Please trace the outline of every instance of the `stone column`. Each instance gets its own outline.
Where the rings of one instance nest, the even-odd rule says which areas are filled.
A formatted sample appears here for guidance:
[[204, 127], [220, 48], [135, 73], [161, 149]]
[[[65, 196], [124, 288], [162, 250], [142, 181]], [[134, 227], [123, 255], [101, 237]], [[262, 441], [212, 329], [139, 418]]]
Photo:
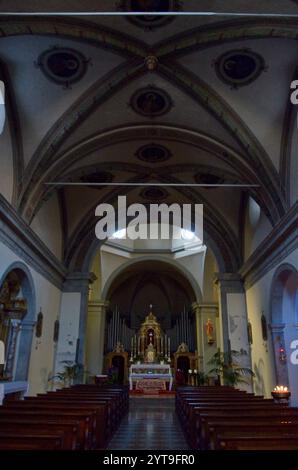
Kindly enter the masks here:
[[105, 336], [106, 314], [107, 309], [109, 305], [109, 302], [100, 300], [95, 300], [93, 301], [89, 301], [88, 306], [87, 332], [88, 342], [86, 345], [86, 358], [87, 368], [91, 375], [101, 374], [103, 372], [104, 362], [104, 346]]
[[[206, 374], [212, 367], [212, 365], [208, 364], [209, 361], [216, 352], [218, 347], [220, 346], [219, 321], [219, 312], [218, 305], [214, 303], [203, 303], [198, 305], [200, 322], [200, 333], [203, 361], [202, 360], [203, 370]], [[213, 342], [207, 338], [206, 327], [208, 320], [211, 320], [213, 327]]]
[[[236, 273], [217, 273], [215, 281], [218, 287], [219, 301], [219, 305], [221, 320], [221, 333], [222, 338], [221, 350], [225, 351], [234, 350], [242, 353], [236, 360], [244, 367], [251, 367], [251, 361], [250, 346], [248, 341], [247, 326], [248, 322], [247, 318], [246, 297], [242, 279], [240, 275]], [[249, 385], [246, 389], [251, 389]]]
[[20, 326], [21, 320], [11, 319], [10, 322], [9, 340], [8, 341], [7, 354], [5, 372], [7, 376], [12, 377], [12, 381], [14, 378], [13, 379], [14, 372], [14, 367], [16, 359], [16, 355], [17, 341], [20, 329]]
[[59, 340], [57, 346], [56, 361], [55, 372], [63, 371], [63, 361], [75, 361], [81, 364], [85, 364], [85, 348], [89, 290], [89, 284], [95, 280], [95, 274], [87, 272], [73, 272], [68, 275], [64, 283], [62, 296], [61, 300]]
[[[275, 366], [277, 385], [285, 385], [289, 386], [289, 382], [287, 361], [284, 332], [285, 324], [272, 324], [268, 327], [270, 327], [272, 335], [272, 341], [274, 353], [275, 362]], [[284, 349], [284, 352], [281, 350]]]
[[20, 324], [20, 339], [18, 349], [17, 361], [15, 373], [15, 380], [26, 381], [28, 378], [31, 350], [34, 327], [36, 323], [35, 321], [26, 321], [26, 317]]
[[201, 371], [205, 370], [204, 369], [204, 363], [203, 358], [204, 360], [203, 352], [204, 354], [203, 347], [202, 326], [202, 322], [200, 304], [196, 302], [195, 301], [192, 305], [192, 310], [195, 315], [196, 323], [196, 333], [197, 345], [198, 365], [198, 369]]

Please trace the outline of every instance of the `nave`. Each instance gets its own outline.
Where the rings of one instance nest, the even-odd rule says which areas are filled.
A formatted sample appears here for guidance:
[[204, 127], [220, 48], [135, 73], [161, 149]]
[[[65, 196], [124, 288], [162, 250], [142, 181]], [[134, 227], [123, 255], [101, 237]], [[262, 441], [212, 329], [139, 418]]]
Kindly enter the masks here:
[[189, 449], [183, 434], [175, 409], [175, 398], [166, 396], [164, 397], [146, 398], [130, 397], [130, 409], [128, 414], [123, 420], [118, 430], [109, 444], [108, 449], [115, 450], [136, 449], [157, 450], [161, 449], [172, 450], [180, 450]]

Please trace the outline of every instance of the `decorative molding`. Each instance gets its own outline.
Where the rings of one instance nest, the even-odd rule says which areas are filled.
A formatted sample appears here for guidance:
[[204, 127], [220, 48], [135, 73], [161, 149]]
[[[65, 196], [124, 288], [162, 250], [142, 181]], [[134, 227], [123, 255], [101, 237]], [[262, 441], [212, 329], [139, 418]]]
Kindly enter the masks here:
[[24, 176], [24, 187], [19, 199], [19, 207], [25, 218], [30, 222], [34, 216], [39, 204], [41, 204], [40, 192], [40, 188], [43, 184], [44, 174], [48, 172], [52, 164], [57, 163], [57, 159], [56, 155], [59, 148], [75, 129], [91, 115], [99, 106], [127, 84], [142, 75], [146, 72], [143, 61], [141, 62], [134, 60], [131, 62], [126, 62], [117, 67], [100, 79], [78, 98], [75, 102], [54, 124], [42, 140], [27, 166]]
[[25, 262], [47, 279], [60, 290], [67, 272], [64, 266], [53, 254], [43, 242], [1, 194], [0, 197], [0, 240]]
[[200, 50], [200, 51], [214, 46], [237, 41], [241, 42], [245, 40], [270, 38], [281, 39], [291, 39], [297, 41], [297, 36], [298, 22], [297, 18], [254, 18], [247, 19], [241, 18], [202, 25], [182, 33], [179, 33], [155, 45], [153, 49], [153, 53], [161, 58], [168, 58], [173, 56], [176, 58]]
[[24, 168], [23, 143], [21, 126], [18, 111], [17, 105], [11, 80], [6, 65], [0, 61], [0, 78], [4, 81], [6, 89], [5, 91], [6, 97], [6, 106], [7, 118], [9, 126], [13, 159], [13, 186], [12, 203], [15, 207], [18, 197], [20, 191]]
[[[286, 103], [285, 110], [282, 131], [281, 143], [280, 148], [280, 167], [279, 169], [281, 181], [281, 188], [285, 195], [286, 200], [289, 208], [290, 207], [291, 193], [291, 182], [290, 178], [291, 172], [291, 163], [292, 154], [293, 137], [293, 133], [296, 129], [297, 115], [296, 107], [291, 103], [290, 96]], [[297, 80], [298, 76], [298, 66], [295, 70], [292, 81]], [[290, 95], [290, 89], [289, 92]]]
[[264, 202], [263, 206], [267, 207], [266, 215], [273, 223], [284, 215], [286, 208], [286, 204], [280, 189], [279, 175], [274, 166], [270, 158], [259, 141], [243, 120], [218, 93], [196, 75], [178, 63], [173, 61], [164, 61], [159, 67], [157, 73], [165, 79], [191, 97], [219, 121], [236, 140], [241, 146], [245, 152], [245, 159], [250, 169], [255, 171], [256, 183], [260, 184], [258, 191], [259, 196]]
[[245, 288], [248, 289], [267, 273], [281, 262], [292, 252], [298, 248], [298, 200], [290, 209], [258, 247], [250, 256], [240, 269], [239, 273], [243, 278], [245, 282]]

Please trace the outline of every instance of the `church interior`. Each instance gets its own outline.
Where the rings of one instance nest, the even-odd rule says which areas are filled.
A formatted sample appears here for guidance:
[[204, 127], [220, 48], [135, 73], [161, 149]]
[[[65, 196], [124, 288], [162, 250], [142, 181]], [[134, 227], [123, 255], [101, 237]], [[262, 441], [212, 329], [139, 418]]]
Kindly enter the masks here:
[[[25, 2], [3, 0], [0, 4], [0, 154], [0, 350], [4, 354], [0, 369], [0, 450], [13, 449], [119, 449], [298, 450], [298, 161], [295, 146], [298, 142], [297, 106], [291, 98], [297, 77], [298, 2], [294, 0], [212, 0], [105, 0], [84, 2], [85, 14], [78, 0]], [[118, 196], [126, 196], [127, 204], [203, 205], [203, 238], [181, 227], [181, 239], [129, 239], [119, 227], [103, 241], [96, 237], [96, 206], [109, 203], [117, 212]], [[287, 416], [291, 424], [282, 426]]]

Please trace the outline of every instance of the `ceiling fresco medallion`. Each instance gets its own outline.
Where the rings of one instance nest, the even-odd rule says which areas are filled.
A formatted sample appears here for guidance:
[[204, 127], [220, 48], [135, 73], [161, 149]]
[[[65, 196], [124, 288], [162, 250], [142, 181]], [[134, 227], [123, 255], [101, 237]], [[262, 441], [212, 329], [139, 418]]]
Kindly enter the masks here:
[[247, 85], [251, 83], [259, 77], [261, 73], [267, 69], [263, 58], [259, 54], [247, 49], [240, 49], [238, 50], [232, 50], [224, 53], [214, 63], [216, 72], [221, 81], [235, 88]]
[[161, 145], [153, 143], [142, 146], [138, 149], [136, 153], [137, 158], [148, 163], [158, 163], [166, 161], [171, 158], [172, 155], [170, 151], [165, 147]]
[[118, 4], [118, 8], [120, 11], [153, 13], [152, 15], [139, 15], [127, 17], [129, 21], [138, 26], [146, 29], [151, 30], [155, 28], [163, 26], [169, 23], [174, 20], [175, 16], [159, 15], [154, 15], [154, 11], [155, 12], [161, 13], [180, 11], [182, 7], [182, 2], [179, 0], [121, 0]]
[[[200, 184], [209, 185], [220, 185], [225, 183], [225, 179], [223, 177], [209, 173], [199, 173], [195, 175], [195, 179], [196, 183]], [[203, 189], [213, 189], [217, 187], [215, 186], [211, 186], [209, 187], [207, 186]]]
[[173, 105], [172, 101], [169, 95], [163, 90], [159, 88], [152, 86], [147, 87], [143, 88], [136, 91], [131, 98], [130, 104], [134, 111], [144, 116], [151, 117], [161, 116], [169, 111]]
[[[80, 177], [80, 181], [85, 183], [111, 183], [114, 177], [111, 173], [103, 171], [93, 171], [92, 173], [86, 174]], [[105, 186], [94, 186], [91, 184], [89, 187], [93, 189], [101, 189]]]
[[90, 63], [90, 60], [85, 58], [81, 52], [70, 48], [66, 48], [54, 47], [43, 52], [38, 58], [36, 64], [41, 70], [47, 78], [53, 82], [69, 87], [72, 84], [79, 81], [85, 74]]
[[158, 202], [164, 200], [168, 197], [168, 192], [164, 189], [159, 187], [153, 186], [143, 189], [140, 194], [142, 198], [148, 201], [153, 202]]

